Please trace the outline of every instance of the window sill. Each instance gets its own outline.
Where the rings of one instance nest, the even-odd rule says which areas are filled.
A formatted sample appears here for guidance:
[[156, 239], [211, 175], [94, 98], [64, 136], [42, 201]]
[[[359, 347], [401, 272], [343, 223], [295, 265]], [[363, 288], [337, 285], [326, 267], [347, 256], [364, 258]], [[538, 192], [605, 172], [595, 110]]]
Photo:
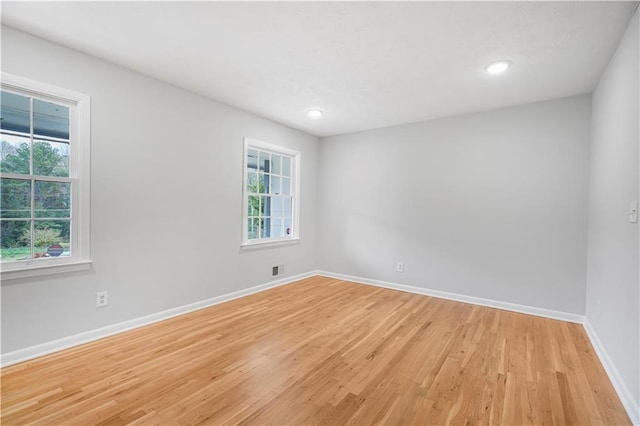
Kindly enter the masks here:
[[296, 245], [300, 244], [301, 238], [292, 238], [290, 239], [274, 241], [257, 242], [249, 243], [243, 243], [240, 248], [241, 251], [248, 251], [252, 250], [261, 249], [271, 248], [285, 246]]
[[13, 269], [3, 269], [0, 274], [2, 281], [9, 280], [42, 276], [87, 270], [91, 267], [92, 261], [88, 260], [81, 260], [65, 263], [31, 266], [27, 266]]

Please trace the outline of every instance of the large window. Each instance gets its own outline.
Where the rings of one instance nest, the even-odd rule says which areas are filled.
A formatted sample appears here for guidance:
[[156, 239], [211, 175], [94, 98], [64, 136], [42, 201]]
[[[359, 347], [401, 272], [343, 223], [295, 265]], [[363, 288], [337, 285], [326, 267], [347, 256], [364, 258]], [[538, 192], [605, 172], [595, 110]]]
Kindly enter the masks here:
[[0, 259], [4, 278], [7, 271], [38, 269], [38, 275], [46, 273], [43, 269], [88, 262], [88, 208], [89, 204], [88, 159], [88, 97], [82, 95], [12, 76], [3, 74], [0, 102], [0, 226], [1, 230]]
[[245, 138], [244, 169], [243, 246], [274, 242], [284, 242], [298, 239], [298, 209], [299, 165], [300, 153], [256, 140]]

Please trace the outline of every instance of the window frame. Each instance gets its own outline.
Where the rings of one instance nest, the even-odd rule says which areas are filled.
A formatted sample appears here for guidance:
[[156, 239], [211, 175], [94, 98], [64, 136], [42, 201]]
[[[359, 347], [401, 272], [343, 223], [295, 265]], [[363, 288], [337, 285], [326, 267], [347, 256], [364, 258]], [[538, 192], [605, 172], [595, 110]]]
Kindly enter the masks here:
[[[89, 95], [3, 72], [0, 83], [1, 90], [61, 104], [69, 107], [69, 179], [72, 188], [71, 209], [71, 256], [62, 258], [42, 258], [0, 263], [2, 280], [24, 278], [77, 271], [89, 269], [91, 264], [90, 251], [90, 179], [91, 99]], [[10, 178], [17, 175], [4, 173], [2, 177]], [[38, 177], [30, 173], [32, 179]]]
[[[299, 243], [300, 239], [300, 223], [299, 219], [300, 203], [300, 172], [301, 152], [292, 149], [248, 137], [244, 137], [243, 155], [242, 180], [242, 226], [241, 249], [262, 248], [272, 246], [295, 244]], [[279, 155], [283, 155], [291, 158], [291, 195], [292, 201], [291, 210], [291, 233], [288, 237], [257, 239], [248, 239], [248, 193], [247, 189], [248, 171], [248, 163], [247, 159], [249, 149], [255, 149]]]

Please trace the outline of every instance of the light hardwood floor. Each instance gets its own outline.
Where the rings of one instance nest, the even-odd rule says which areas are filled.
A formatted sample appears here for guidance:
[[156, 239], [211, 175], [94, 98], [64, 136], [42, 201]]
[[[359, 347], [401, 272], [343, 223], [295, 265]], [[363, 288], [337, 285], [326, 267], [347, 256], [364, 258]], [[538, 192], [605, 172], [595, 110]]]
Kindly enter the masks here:
[[631, 423], [580, 325], [320, 277], [315, 277], [2, 369], [2, 424], [300, 424], [511, 424], [594, 424], [619, 425]]

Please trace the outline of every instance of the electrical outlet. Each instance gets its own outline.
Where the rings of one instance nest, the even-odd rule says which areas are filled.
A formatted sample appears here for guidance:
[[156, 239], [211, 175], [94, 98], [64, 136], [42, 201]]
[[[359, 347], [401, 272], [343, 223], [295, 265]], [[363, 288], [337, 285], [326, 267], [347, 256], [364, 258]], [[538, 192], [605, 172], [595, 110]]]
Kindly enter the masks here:
[[108, 294], [107, 290], [102, 292], [98, 292], [97, 295], [96, 303], [96, 307], [104, 307], [108, 305]]
[[398, 261], [397, 264], [397, 272], [404, 272], [404, 262], [400, 261]]

